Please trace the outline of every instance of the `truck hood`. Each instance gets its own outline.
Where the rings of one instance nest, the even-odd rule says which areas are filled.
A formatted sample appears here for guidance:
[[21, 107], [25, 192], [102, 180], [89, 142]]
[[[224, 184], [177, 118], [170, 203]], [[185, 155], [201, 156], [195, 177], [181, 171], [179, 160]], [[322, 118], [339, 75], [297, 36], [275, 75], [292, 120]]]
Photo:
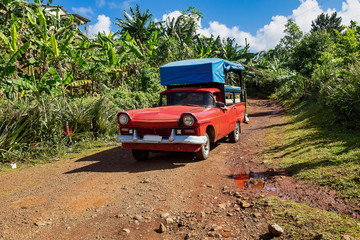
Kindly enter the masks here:
[[165, 121], [163, 122], [174, 121], [178, 121], [182, 113], [186, 112], [190, 112], [196, 115], [196, 113], [201, 112], [202, 112], [206, 109], [205, 107], [193, 106], [163, 106], [165, 107], [160, 107], [145, 109], [140, 109], [127, 111], [132, 119], [132, 121], [145, 121], [158, 122]]

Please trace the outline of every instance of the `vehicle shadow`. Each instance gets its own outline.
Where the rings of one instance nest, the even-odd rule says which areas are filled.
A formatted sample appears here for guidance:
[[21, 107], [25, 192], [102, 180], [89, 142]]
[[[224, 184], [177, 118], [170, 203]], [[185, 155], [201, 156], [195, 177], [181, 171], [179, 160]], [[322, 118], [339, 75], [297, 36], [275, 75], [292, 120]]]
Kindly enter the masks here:
[[77, 160], [74, 162], [89, 162], [90, 164], [64, 173], [69, 174], [84, 172], [125, 172], [134, 173], [177, 168], [182, 167], [189, 163], [199, 161], [195, 158], [193, 153], [175, 152], [165, 152], [151, 153], [149, 159], [145, 161], [141, 162], [136, 161], [132, 156], [131, 150], [126, 149], [122, 149], [121, 147], [117, 147], [108, 150], [93, 154], [89, 156], [84, 157]]

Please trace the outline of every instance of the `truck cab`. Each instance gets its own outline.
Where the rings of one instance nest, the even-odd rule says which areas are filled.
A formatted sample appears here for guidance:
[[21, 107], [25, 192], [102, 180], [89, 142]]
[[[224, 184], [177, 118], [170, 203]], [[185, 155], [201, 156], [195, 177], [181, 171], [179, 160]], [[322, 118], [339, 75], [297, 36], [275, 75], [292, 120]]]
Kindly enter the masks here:
[[[241, 129], [240, 124], [246, 120], [246, 95], [242, 88], [226, 86], [221, 82], [214, 81], [214, 77], [218, 79], [219, 74], [213, 75], [213, 67], [225, 75], [225, 60], [219, 59], [200, 59], [196, 60], [188, 60], [167, 64], [160, 68], [162, 85], [166, 85], [168, 89], [160, 93], [159, 106], [154, 108], [130, 110], [118, 113], [118, 121], [120, 133], [117, 140], [122, 143], [123, 148], [131, 149], [135, 159], [139, 161], [146, 160], [149, 156], [149, 151], [171, 151], [194, 152], [198, 159], [208, 159], [210, 152], [210, 143], [215, 142], [224, 137], [228, 136], [231, 142], [239, 142]], [[234, 64], [236, 71], [240, 72], [242, 65]], [[225, 76], [220, 76], [220, 80], [224, 80]], [[209, 74], [204, 78], [203, 73]], [[193, 79], [188, 79], [189, 75]]]

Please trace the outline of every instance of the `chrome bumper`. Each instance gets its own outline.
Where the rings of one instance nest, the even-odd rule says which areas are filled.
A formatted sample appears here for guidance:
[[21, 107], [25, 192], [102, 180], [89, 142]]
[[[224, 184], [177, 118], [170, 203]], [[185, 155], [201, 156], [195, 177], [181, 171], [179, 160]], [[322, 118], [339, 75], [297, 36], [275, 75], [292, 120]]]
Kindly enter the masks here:
[[200, 136], [180, 135], [176, 135], [175, 133], [175, 129], [172, 129], [171, 134], [168, 138], [162, 138], [161, 141], [151, 140], [145, 140], [137, 135], [137, 131], [135, 129], [133, 135], [118, 135], [117, 140], [118, 141], [124, 143], [164, 143], [171, 144], [175, 143], [190, 144], [205, 144], [207, 140], [205, 136]]

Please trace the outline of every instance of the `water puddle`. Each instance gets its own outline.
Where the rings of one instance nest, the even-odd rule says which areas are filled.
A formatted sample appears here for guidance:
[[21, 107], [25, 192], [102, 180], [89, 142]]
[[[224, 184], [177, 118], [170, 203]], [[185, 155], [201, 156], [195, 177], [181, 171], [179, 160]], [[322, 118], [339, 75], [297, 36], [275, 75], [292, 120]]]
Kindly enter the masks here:
[[263, 189], [265, 185], [265, 177], [264, 173], [260, 172], [248, 172], [250, 173], [244, 172], [239, 172], [241, 173], [234, 174], [233, 177], [234, 180], [237, 185], [240, 189]]

